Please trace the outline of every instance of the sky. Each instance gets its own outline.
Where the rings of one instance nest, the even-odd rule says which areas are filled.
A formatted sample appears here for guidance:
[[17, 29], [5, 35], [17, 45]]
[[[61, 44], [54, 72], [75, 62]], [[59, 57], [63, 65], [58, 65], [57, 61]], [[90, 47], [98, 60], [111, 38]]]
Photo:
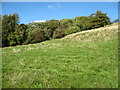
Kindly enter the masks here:
[[95, 11], [100, 10], [104, 13], [107, 13], [107, 16], [110, 17], [111, 21], [113, 21], [113, 20], [118, 18], [118, 3], [116, 2], [2, 2], [2, 15], [6, 14], [9, 15], [13, 13], [18, 13], [18, 14], [20, 18], [20, 23], [28, 24], [29, 23], [33, 21], [44, 20], [52, 20], [50, 19], [60, 20], [64, 18], [71, 19], [78, 16], [87, 16], [91, 14], [97, 12]]

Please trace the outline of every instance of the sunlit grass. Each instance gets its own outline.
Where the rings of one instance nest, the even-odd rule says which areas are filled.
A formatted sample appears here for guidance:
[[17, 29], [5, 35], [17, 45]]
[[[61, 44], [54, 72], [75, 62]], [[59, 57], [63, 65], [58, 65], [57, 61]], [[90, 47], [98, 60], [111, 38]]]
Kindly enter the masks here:
[[13, 47], [4, 48], [2, 52], [3, 56], [2, 59], [3, 81], [3, 88], [11, 88], [9, 87], [16, 88], [117, 88], [118, 86], [118, 52], [117, 29], [117, 25], [114, 25], [110, 26], [104, 27], [94, 31], [87, 31], [73, 34], [69, 35], [64, 38], [55, 40], [47, 41], [40, 43], [28, 45]]

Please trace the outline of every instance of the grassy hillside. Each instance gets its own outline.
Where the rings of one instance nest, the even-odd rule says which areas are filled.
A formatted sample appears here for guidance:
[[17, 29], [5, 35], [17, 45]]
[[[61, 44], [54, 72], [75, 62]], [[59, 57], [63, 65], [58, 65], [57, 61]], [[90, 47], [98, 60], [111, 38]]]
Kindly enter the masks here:
[[3, 55], [2, 59], [3, 69], [2, 67], [3, 73], [3, 88], [7, 88], [11, 87], [18, 88], [117, 88], [118, 86], [118, 52], [117, 36], [118, 28], [117, 24], [113, 24], [111, 25], [93, 30], [85, 31], [69, 35], [61, 39], [53, 40], [35, 44], [20, 46], [4, 48], [2, 50], [2, 55]]

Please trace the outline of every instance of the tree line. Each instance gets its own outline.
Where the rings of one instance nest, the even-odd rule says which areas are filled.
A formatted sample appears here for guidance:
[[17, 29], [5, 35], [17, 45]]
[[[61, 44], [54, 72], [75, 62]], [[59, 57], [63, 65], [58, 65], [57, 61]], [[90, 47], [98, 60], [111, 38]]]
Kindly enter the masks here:
[[78, 32], [82, 31], [89, 30], [105, 26], [106, 25], [108, 25], [112, 23], [107, 15], [107, 13], [103, 13], [102, 11], [96, 11], [96, 12], [91, 14], [88, 16], [79, 16], [72, 19], [53, 20], [49, 20], [45, 22], [34, 23], [24, 24], [20, 24], [19, 19], [19, 17], [17, 13], [15, 13], [13, 14], [0, 16], [0, 20], [2, 20], [2, 47], [14, 46], [19, 45], [24, 45], [36, 43], [48, 40], [54, 39], [61, 38], [67, 35]]

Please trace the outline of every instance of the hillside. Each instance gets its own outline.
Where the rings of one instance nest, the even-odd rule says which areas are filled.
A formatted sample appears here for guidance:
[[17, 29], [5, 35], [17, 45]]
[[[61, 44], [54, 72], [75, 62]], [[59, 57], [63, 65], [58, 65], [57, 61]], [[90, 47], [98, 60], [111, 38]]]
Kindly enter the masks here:
[[117, 24], [113, 24], [105, 27], [99, 28], [97, 29], [80, 32], [69, 35], [61, 39], [56, 39], [35, 44], [3, 48], [2, 51], [2, 60], [3, 80], [2, 84], [3, 88], [8, 88], [12, 87], [17, 88], [117, 88], [118, 86], [118, 52], [117, 54], [118, 48], [117, 34], [118, 32], [118, 26]]

